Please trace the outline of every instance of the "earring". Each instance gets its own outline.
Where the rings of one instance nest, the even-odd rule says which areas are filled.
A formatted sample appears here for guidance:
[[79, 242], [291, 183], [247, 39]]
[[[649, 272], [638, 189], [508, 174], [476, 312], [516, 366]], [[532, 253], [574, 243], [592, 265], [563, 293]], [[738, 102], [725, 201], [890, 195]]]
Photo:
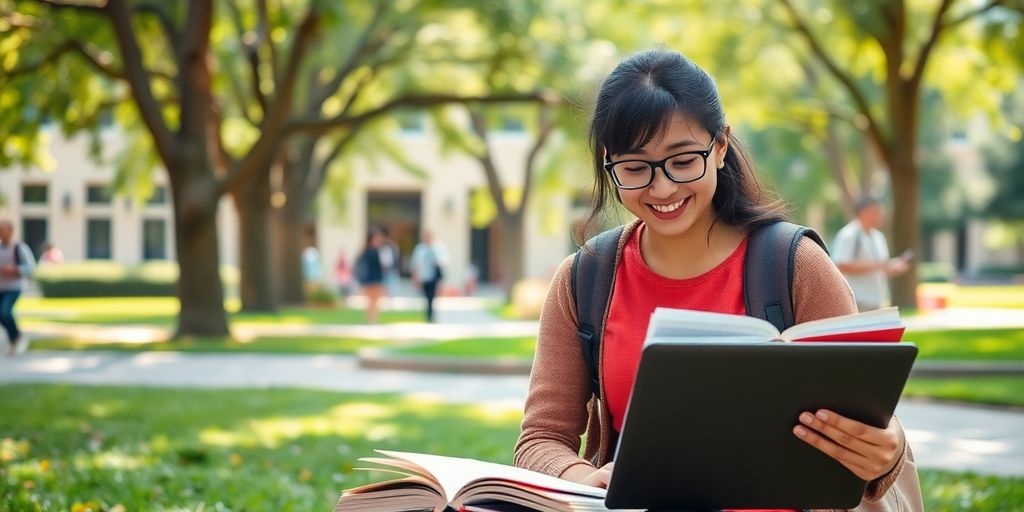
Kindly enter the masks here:
[[723, 169], [725, 165], [725, 163], [724, 161], [720, 161], [717, 167], [719, 169]]

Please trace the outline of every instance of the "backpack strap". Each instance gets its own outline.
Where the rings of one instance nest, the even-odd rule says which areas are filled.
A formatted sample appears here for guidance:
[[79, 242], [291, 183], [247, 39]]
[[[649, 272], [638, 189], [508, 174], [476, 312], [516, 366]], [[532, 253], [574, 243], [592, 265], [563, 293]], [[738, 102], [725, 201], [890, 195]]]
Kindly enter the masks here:
[[[747, 315], [767, 320], [781, 331], [795, 324], [795, 319], [792, 295], [792, 287], [797, 246], [802, 237], [807, 236], [827, 252], [827, 247], [819, 235], [812, 229], [789, 222], [782, 221], [761, 226], [749, 234], [745, 258], [743, 278], [744, 301]], [[784, 271], [780, 271], [779, 262], [786, 262]]]
[[603, 334], [605, 317], [614, 277], [614, 263], [619, 241], [624, 229], [624, 225], [598, 234], [576, 252], [572, 266], [571, 287], [578, 320], [577, 336], [580, 343], [589, 373], [589, 381], [592, 393], [599, 396], [600, 392], [599, 379], [599, 362], [601, 338]]

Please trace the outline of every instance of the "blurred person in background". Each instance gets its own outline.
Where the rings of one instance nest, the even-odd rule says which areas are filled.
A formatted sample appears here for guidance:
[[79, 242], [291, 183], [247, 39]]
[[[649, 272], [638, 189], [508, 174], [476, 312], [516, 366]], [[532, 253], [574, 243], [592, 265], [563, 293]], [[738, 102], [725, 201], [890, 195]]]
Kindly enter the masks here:
[[27, 245], [13, 240], [14, 226], [9, 220], [0, 220], [0, 323], [7, 334], [8, 346], [6, 351], [7, 355], [21, 354], [28, 348], [29, 340], [19, 329], [14, 316], [14, 306], [26, 284], [26, 279], [32, 275], [35, 265], [34, 256]]
[[878, 229], [883, 225], [885, 218], [885, 210], [880, 200], [872, 196], [863, 196], [855, 203], [855, 218], [838, 232], [833, 243], [832, 252], [833, 260], [849, 284], [854, 294], [858, 311], [863, 312], [890, 306], [889, 278], [901, 275], [907, 271], [912, 254], [909, 250], [897, 257], [890, 258], [888, 245], [884, 234]]
[[49, 242], [44, 245], [44, 249], [40, 257], [39, 262], [41, 265], [46, 264], [60, 264], [64, 262], [64, 256], [61, 250], [54, 244]]
[[411, 261], [412, 279], [415, 285], [421, 289], [426, 300], [425, 318], [427, 322], [434, 322], [434, 312], [433, 303], [444, 273], [443, 269], [445, 265], [447, 257], [444, 247], [433, 239], [433, 235], [428, 229], [422, 232], [420, 243], [414, 249]]
[[379, 228], [373, 228], [367, 234], [366, 246], [359, 256], [356, 261], [356, 277], [367, 299], [367, 324], [377, 324], [379, 317], [380, 300], [384, 293], [384, 270], [381, 260], [380, 252], [386, 241], [384, 234]]

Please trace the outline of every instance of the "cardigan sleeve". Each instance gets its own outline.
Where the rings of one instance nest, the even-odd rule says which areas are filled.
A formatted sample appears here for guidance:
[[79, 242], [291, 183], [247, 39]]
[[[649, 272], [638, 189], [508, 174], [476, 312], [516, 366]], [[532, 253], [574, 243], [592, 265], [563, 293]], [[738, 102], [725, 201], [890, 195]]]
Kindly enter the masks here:
[[571, 255], [560, 266], [550, 286], [542, 312], [537, 347], [531, 373], [529, 390], [526, 401], [520, 436], [515, 448], [514, 460], [516, 466], [559, 477], [567, 468], [579, 464], [591, 464], [580, 457], [581, 437], [586, 430], [588, 417], [587, 403], [591, 395], [588, 382], [586, 364], [576, 333], [577, 320], [571, 289], [571, 268], [573, 260]]

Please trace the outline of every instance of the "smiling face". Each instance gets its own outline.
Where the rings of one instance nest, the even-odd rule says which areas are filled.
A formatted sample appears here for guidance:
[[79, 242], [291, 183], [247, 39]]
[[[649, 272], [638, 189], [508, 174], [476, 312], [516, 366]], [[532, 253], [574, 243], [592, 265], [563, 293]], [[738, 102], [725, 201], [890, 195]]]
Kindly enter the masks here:
[[[717, 172], [727, 150], [727, 132], [714, 143], [706, 162], [704, 176], [697, 180], [681, 184], [670, 181], [661, 168], [656, 169], [654, 179], [648, 187], [634, 190], [618, 190], [621, 201], [628, 210], [642, 220], [654, 234], [669, 237], [686, 235], [695, 225], [707, 230], [715, 219], [711, 203], [717, 186]], [[675, 111], [662, 132], [642, 147], [609, 155], [612, 162], [631, 159], [658, 161], [681, 152], [706, 150], [712, 142], [712, 134], [684, 114]], [[675, 165], [700, 165], [701, 155], [693, 154], [685, 157], [697, 159], [695, 163], [681, 162]]]

